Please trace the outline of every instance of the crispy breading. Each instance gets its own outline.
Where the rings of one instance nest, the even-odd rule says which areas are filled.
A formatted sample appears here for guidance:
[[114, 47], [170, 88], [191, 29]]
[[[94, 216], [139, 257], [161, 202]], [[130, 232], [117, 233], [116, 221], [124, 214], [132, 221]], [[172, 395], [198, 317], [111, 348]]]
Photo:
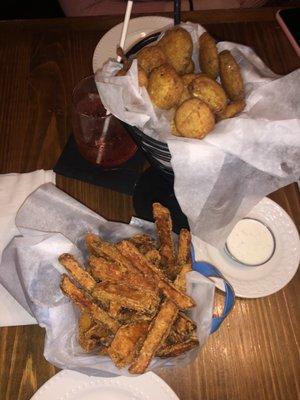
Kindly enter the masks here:
[[182, 265], [181, 269], [176, 278], [174, 282], [175, 287], [179, 290], [185, 293], [186, 291], [186, 274], [191, 271], [192, 271], [192, 266], [191, 262], [185, 263], [187, 264]]
[[179, 310], [172, 301], [165, 300], [160, 309], [157, 315], [152, 322], [145, 340], [137, 357], [129, 369], [130, 373], [139, 374], [144, 373], [147, 368], [160, 345], [162, 341], [164, 341], [169, 334], [170, 330]]
[[121, 326], [117, 332], [108, 350], [109, 355], [117, 367], [122, 368], [126, 366], [131, 364], [135, 357], [136, 353], [139, 349], [139, 344], [143, 342], [146, 336], [149, 326], [149, 322], [141, 321], [143, 322], [137, 322], [126, 325]]
[[94, 323], [90, 314], [86, 311], [81, 311], [78, 323], [79, 331], [83, 333], [89, 330], [94, 324]]
[[125, 283], [107, 282], [104, 282], [97, 284], [92, 293], [92, 296], [97, 299], [101, 299], [118, 302], [121, 306], [127, 308], [146, 313], [151, 314], [155, 313], [160, 301], [159, 297], [155, 295], [152, 291], [148, 291], [144, 289], [140, 289], [131, 285]]
[[[164, 254], [162, 258], [162, 262], [168, 265], [170, 263], [174, 263], [174, 247], [172, 235], [172, 222], [169, 210], [165, 207], [164, 207], [159, 203], [153, 203], [153, 214], [157, 230], [159, 240], [160, 244], [160, 247], [164, 247]], [[166, 252], [166, 248], [168, 248], [170, 252]]]
[[58, 259], [59, 261], [66, 269], [72, 276], [85, 290], [90, 291], [94, 288], [96, 282], [93, 278], [88, 272], [84, 270], [77, 260], [75, 259], [73, 255], [67, 253], [63, 253], [65, 254], [60, 255]]
[[118, 317], [122, 309], [122, 307], [119, 302], [114, 301], [110, 301], [108, 313], [114, 318], [118, 319]]
[[136, 235], [128, 239], [131, 242], [135, 245], [142, 254], [146, 254], [148, 252], [152, 250], [156, 250], [156, 243], [154, 239], [149, 235], [145, 234], [138, 234], [140, 235]]
[[191, 236], [190, 232], [186, 229], [181, 229], [180, 232], [178, 242], [178, 248], [177, 263], [178, 265], [182, 265], [190, 261], [191, 256], [190, 253], [191, 240]]
[[81, 348], [87, 352], [90, 352], [97, 348], [98, 346], [97, 340], [96, 340], [92, 338], [87, 338], [84, 333], [79, 333], [78, 338], [78, 342]]
[[82, 310], [88, 310], [92, 316], [92, 317], [96, 322], [100, 322], [109, 328], [112, 332], [116, 332], [119, 327], [119, 323], [111, 317], [109, 316], [107, 312], [103, 310], [97, 305], [93, 301], [90, 296], [80, 289], [71, 281], [67, 275], [63, 274], [60, 286], [62, 291]]
[[152, 265], [136, 248], [133, 244], [129, 242], [124, 240], [117, 245], [122, 254], [130, 260], [133, 265], [142, 272], [147, 279], [154, 282], [161, 291], [168, 297], [181, 309], [185, 309], [193, 307], [195, 304], [193, 300], [190, 297], [183, 293], [174, 286], [159, 269]]
[[186, 340], [190, 338], [195, 334], [197, 327], [194, 321], [192, 320], [184, 314], [180, 312], [177, 317], [173, 325], [169, 335], [166, 340], [166, 342], [162, 344], [162, 348], [166, 344], [174, 344], [185, 341]]
[[146, 258], [149, 262], [157, 267], [159, 267], [160, 262], [161, 260], [161, 256], [158, 250], [154, 249], [153, 250], [149, 250], [145, 255]]
[[100, 344], [104, 346], [109, 346], [112, 341], [114, 337], [112, 333], [104, 324], [100, 323], [96, 323], [96, 324], [89, 329], [89, 330], [84, 333], [86, 339], [91, 339], [95, 340], [98, 344]]
[[199, 346], [199, 342], [197, 338], [190, 338], [186, 340], [186, 341], [170, 345], [166, 345], [162, 347], [156, 352], [156, 356], [163, 358], [172, 357], [174, 357], [182, 354], [194, 348]]
[[154, 287], [153, 284], [148, 282], [137, 269], [137, 273], [133, 272], [133, 266], [130, 271], [120, 263], [105, 260], [104, 258], [91, 255], [89, 258], [88, 262], [91, 268], [91, 272], [95, 279], [103, 281], [118, 282], [123, 281], [135, 287], [144, 288], [148, 290], [157, 291]]

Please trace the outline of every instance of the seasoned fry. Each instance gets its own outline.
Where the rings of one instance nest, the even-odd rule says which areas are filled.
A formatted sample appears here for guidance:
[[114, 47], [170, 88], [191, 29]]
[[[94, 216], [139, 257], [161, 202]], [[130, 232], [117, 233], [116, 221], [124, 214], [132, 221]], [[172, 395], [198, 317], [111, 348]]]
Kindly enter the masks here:
[[190, 232], [186, 229], [181, 229], [179, 236], [178, 243], [178, 248], [177, 263], [178, 265], [182, 265], [190, 261], [190, 252], [191, 240], [191, 236]]
[[130, 372], [136, 374], [144, 373], [160, 345], [161, 342], [165, 340], [169, 333], [172, 325], [178, 313], [178, 309], [175, 304], [171, 301], [165, 300], [160, 309], [157, 315], [153, 321], [149, 329], [148, 334], [143, 344], [138, 356], [129, 369]]
[[139, 289], [130, 285], [123, 283], [104, 282], [97, 285], [92, 292], [92, 296], [96, 298], [103, 299], [109, 301], [113, 301], [119, 303], [123, 307], [146, 313], [153, 314], [156, 310], [159, 304], [159, 297], [152, 292], [144, 289]]
[[197, 338], [190, 338], [186, 340], [186, 341], [170, 345], [165, 345], [158, 350], [156, 354], [156, 356], [163, 358], [171, 357], [175, 357], [184, 353], [194, 348], [199, 346], [199, 342]]
[[93, 289], [96, 283], [95, 281], [89, 273], [83, 269], [76, 259], [70, 254], [66, 253], [63, 254], [59, 256], [59, 261], [67, 270], [72, 276], [85, 290], [90, 291]]
[[73, 284], [71, 280], [69, 279], [67, 275], [63, 275], [60, 287], [63, 292], [82, 310], [88, 310], [92, 316], [95, 321], [103, 323], [106, 326], [113, 332], [116, 332], [119, 327], [119, 324], [103, 310], [93, 302], [91, 298], [83, 291]]
[[180, 291], [165, 277], [163, 273], [154, 266], [148, 262], [148, 260], [140, 253], [138, 251], [133, 244], [129, 242], [124, 240], [117, 245], [123, 255], [128, 258], [136, 268], [140, 270], [144, 275], [148, 279], [152, 280], [164, 294], [168, 297], [177, 305], [179, 309], [185, 309], [193, 307], [195, 304], [191, 298]]
[[146, 336], [149, 326], [149, 322], [141, 321], [143, 322], [137, 322], [126, 325], [121, 326], [117, 332], [108, 350], [109, 355], [117, 367], [122, 368], [126, 366], [131, 364], [134, 359], [139, 346], [144, 340]]

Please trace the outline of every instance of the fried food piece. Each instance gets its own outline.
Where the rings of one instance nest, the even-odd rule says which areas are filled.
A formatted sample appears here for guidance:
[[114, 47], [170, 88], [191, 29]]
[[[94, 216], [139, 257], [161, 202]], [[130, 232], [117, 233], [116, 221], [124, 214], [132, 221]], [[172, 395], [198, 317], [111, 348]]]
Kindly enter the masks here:
[[164, 53], [159, 46], [147, 46], [140, 50], [137, 55], [137, 59], [139, 67], [141, 67], [144, 71], [147, 77], [153, 69], [158, 67], [166, 63], [167, 63], [167, 59]]
[[178, 102], [181, 96], [183, 89], [183, 85], [181, 79], [172, 66], [167, 64], [160, 65], [160, 67], [153, 69], [149, 76], [149, 81], [147, 90], [152, 101], [158, 108], [165, 109], [169, 109], [175, 106]]
[[84, 351], [89, 352], [90, 352], [96, 349], [98, 346], [97, 340], [96, 340], [92, 338], [88, 338], [84, 335], [86, 334], [79, 334], [77, 339], [80, 346]]
[[137, 357], [129, 369], [130, 373], [139, 374], [144, 373], [147, 368], [160, 345], [168, 336], [173, 323], [178, 313], [178, 309], [175, 304], [171, 301], [165, 300], [160, 309], [157, 315], [152, 322], [145, 340]]
[[196, 338], [190, 338], [186, 340], [186, 341], [170, 345], [167, 345], [167, 344], [162, 347], [157, 351], [156, 356], [163, 358], [171, 357], [175, 357], [180, 355], [194, 348], [199, 346], [199, 340]]
[[214, 129], [215, 121], [213, 113], [210, 109], [205, 103], [198, 99], [194, 98], [195, 99], [189, 99], [185, 101], [180, 105], [176, 111], [174, 119], [176, 127], [180, 134], [185, 137], [201, 139], [205, 137], [208, 133]]
[[161, 256], [158, 250], [154, 249], [153, 250], [149, 250], [146, 254], [145, 252], [145, 258], [152, 264], [158, 267], [161, 261]]
[[[178, 102], [178, 106], [182, 104], [185, 101], [191, 98], [192, 97], [188, 89], [184, 87], [183, 91], [180, 98]], [[172, 129], [172, 133], [176, 135], [174, 136], [181, 136], [177, 130], [176, 131], [175, 123]]]
[[168, 209], [159, 203], [153, 203], [153, 215], [155, 222], [156, 227], [160, 245], [160, 251], [162, 258], [162, 264], [167, 268], [174, 265], [174, 259], [175, 261], [174, 252], [174, 247], [172, 233], [172, 221], [170, 213]]
[[[177, 129], [174, 121], [171, 121], [170, 128], [171, 126], [171, 133], [174, 135], [179, 137], [182, 136], [178, 131]], [[181, 100], [180, 98], [179, 105], [181, 104]], [[183, 99], [184, 102], [187, 99]], [[186, 91], [186, 89], [183, 90]]]
[[198, 74], [192, 73], [187, 73], [183, 75], [182, 75], [181, 79], [182, 79], [184, 87], [187, 88], [188, 88], [188, 87], [193, 80], [197, 78]]
[[172, 329], [177, 332], [181, 339], [184, 340], [191, 336], [191, 335], [195, 333], [197, 327], [195, 322], [185, 314], [181, 312], [179, 312], [175, 321], [173, 325]]
[[160, 298], [151, 291], [148, 291], [144, 289], [140, 289], [131, 285], [124, 283], [102, 282], [95, 287], [92, 293], [92, 296], [97, 299], [103, 299], [107, 301], [114, 301], [118, 303], [123, 307], [149, 314], [154, 314], [158, 307]]
[[128, 239], [131, 242], [135, 245], [142, 254], [146, 254], [148, 251], [155, 250], [156, 248], [156, 243], [154, 239], [149, 235], [145, 234], [138, 234], [140, 235], [136, 235]]
[[177, 263], [178, 265], [182, 265], [190, 261], [191, 255], [190, 256], [191, 239], [191, 235], [189, 230], [185, 229], [181, 229], [180, 232], [178, 242], [178, 246]]
[[225, 107], [227, 103], [227, 99], [226, 94], [222, 87], [215, 81], [206, 77], [202, 76], [199, 78], [197, 78], [192, 81], [189, 86], [189, 90], [192, 95], [207, 104], [213, 113], [220, 113]]
[[89, 313], [85, 311], [81, 311], [79, 321], [78, 323], [79, 331], [83, 333], [87, 331], [92, 327], [94, 323]]
[[185, 74], [193, 73], [195, 68], [195, 65], [192, 59], [191, 59], [187, 67], [186, 66]]
[[108, 313], [103, 310], [93, 302], [91, 298], [85, 292], [74, 285], [67, 275], [63, 274], [60, 286], [63, 293], [73, 301], [81, 310], [88, 311], [96, 322], [100, 322], [109, 328], [112, 332], [116, 332], [119, 327], [119, 323], [109, 316]]
[[143, 322], [137, 322], [126, 325], [121, 326], [117, 332], [109, 348], [108, 349], [108, 353], [112, 360], [118, 368], [122, 368], [132, 363], [134, 359], [139, 348], [139, 344], [142, 344], [146, 336], [149, 326], [149, 322], [141, 321]]
[[96, 324], [92, 326], [89, 330], [84, 333], [86, 339], [96, 340], [97, 345], [107, 346], [106, 347], [110, 345], [112, 341], [114, 336], [112, 333], [104, 324], [100, 323], [96, 323]]
[[138, 270], [136, 273], [131, 265], [131, 270], [129, 270], [121, 264], [112, 261], [108, 261], [100, 257], [96, 257], [91, 255], [88, 260], [91, 269], [91, 273], [95, 279], [102, 281], [117, 282], [124, 281], [134, 287], [144, 288], [148, 290], [152, 290], [155, 294], [156, 290], [153, 288], [153, 284], [149, 283]]
[[108, 313], [109, 313], [109, 315], [116, 319], [118, 319], [119, 316], [122, 309], [122, 307], [119, 302], [114, 301], [110, 301]]
[[140, 87], [144, 87], [147, 88], [148, 86], [148, 78], [146, 73], [142, 67], [138, 67], [138, 83]]
[[239, 66], [232, 55], [230, 51], [225, 50], [219, 53], [219, 58], [220, 76], [222, 85], [226, 92], [229, 98], [234, 101], [241, 100], [244, 98], [244, 85], [243, 80]]
[[239, 100], [229, 103], [225, 108], [217, 117], [218, 120], [224, 120], [222, 119], [232, 118], [238, 114], [239, 113], [243, 111], [246, 105], [246, 104], [245, 100]]
[[199, 38], [199, 62], [202, 73], [203, 72], [210, 76], [212, 79], [216, 79], [218, 75], [219, 71], [219, 65], [218, 54], [216, 44], [214, 39], [205, 31]]
[[187, 263], [182, 265], [182, 266], [174, 282], [175, 287], [179, 289], [181, 291], [185, 293], [186, 291], [186, 274], [191, 271], [192, 271], [192, 266], [191, 262], [189, 262]]
[[180, 27], [175, 27], [165, 32], [166, 33], [158, 43], [158, 45], [162, 50], [166, 56], [168, 63], [180, 74], [184, 74], [191, 61], [193, 46], [191, 35], [184, 29]]
[[142, 272], [147, 279], [154, 282], [157, 287], [169, 298], [177, 305], [179, 309], [185, 309], [193, 307], [195, 304], [193, 300], [188, 296], [177, 289], [176, 288], [161, 271], [151, 264], [148, 261], [135, 247], [132, 243], [124, 240], [117, 245], [123, 255], [128, 258], [132, 264]]
[[66, 269], [72, 276], [85, 290], [90, 291], [95, 287], [96, 283], [96, 282], [88, 272], [84, 270], [77, 260], [70, 254], [66, 253], [63, 254], [59, 256], [59, 261]]

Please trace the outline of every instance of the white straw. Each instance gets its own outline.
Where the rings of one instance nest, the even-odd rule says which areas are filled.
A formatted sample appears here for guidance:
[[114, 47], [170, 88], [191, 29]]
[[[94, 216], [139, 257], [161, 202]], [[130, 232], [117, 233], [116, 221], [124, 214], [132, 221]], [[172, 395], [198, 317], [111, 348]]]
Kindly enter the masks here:
[[[119, 46], [123, 50], [124, 46], [127, 34], [128, 27], [132, 10], [133, 2], [132, 0], [128, 0], [127, 3], [125, 15], [122, 30]], [[101, 141], [105, 142], [104, 141], [104, 140], [107, 134], [110, 123], [111, 116], [109, 111], [106, 111], [106, 115], [107, 117], [105, 120], [101, 137]], [[103, 153], [103, 147], [102, 149], [100, 145], [99, 150], [97, 155], [96, 164], [100, 164], [102, 159]], [[117, 60], [119, 62], [121, 61], [121, 57], [119, 56], [118, 55]]]

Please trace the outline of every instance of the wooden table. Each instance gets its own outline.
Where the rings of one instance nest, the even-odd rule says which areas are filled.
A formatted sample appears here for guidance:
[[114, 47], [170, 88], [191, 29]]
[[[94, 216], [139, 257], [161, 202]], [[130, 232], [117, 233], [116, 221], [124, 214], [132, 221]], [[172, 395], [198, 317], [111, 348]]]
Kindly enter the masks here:
[[[81, 78], [92, 73], [91, 61], [94, 48], [103, 34], [122, 19], [107, 17], [0, 22], [0, 173], [27, 172], [41, 168], [52, 169], [70, 134], [70, 101], [72, 89]], [[299, 300], [300, 274], [298, 273], [284, 289], [266, 298], [254, 300], [237, 300], [234, 310], [220, 330], [211, 337], [194, 363], [182, 369], [162, 370], [158, 373], [172, 388], [182, 400], [253, 400], [270, 399], [295, 400], [300, 397], [299, 320], [300, 315]], [[251, 46], [273, 71], [280, 74], [286, 74], [299, 67], [299, 60], [275, 20], [275, 9], [264, 8], [259, 10], [227, 11], [205, 11], [183, 14], [184, 19], [204, 24], [212, 34], [217, 37]], [[43, 358], [44, 330], [37, 326], [20, 326], [0, 329], [0, 400], [28, 400], [41, 385], [58, 371]], [[57, 186], [108, 219], [128, 222], [134, 211], [130, 197], [85, 183], [57, 176]], [[275, 192], [271, 197], [283, 207], [299, 226], [300, 222], [299, 191], [295, 184]]]

